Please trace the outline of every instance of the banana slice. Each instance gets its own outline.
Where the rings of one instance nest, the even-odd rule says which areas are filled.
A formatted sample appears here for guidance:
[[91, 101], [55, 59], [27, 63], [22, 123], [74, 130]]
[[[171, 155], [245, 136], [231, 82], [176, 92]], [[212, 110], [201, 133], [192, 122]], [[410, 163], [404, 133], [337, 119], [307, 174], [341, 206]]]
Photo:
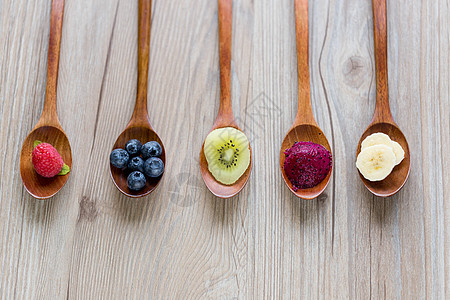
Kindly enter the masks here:
[[379, 132], [380, 133], [376, 133], [372, 134], [365, 138], [361, 144], [361, 150], [363, 150], [368, 147], [376, 145], [385, 145], [392, 148], [393, 151], [396, 157], [396, 164], [394, 165], [398, 165], [404, 158], [405, 153], [400, 144], [396, 142], [391, 140], [389, 136], [383, 133]]
[[393, 148], [392, 141], [389, 136], [383, 133], [379, 132], [378, 133], [374, 133], [368, 136], [362, 141], [361, 146], [361, 150], [363, 150], [368, 147], [382, 144], [390, 147]]
[[384, 145], [377, 145], [371, 146], [366, 148], [360, 152], [357, 158], [356, 165], [359, 170], [364, 177], [368, 180], [373, 181], [380, 181], [386, 178], [390, 174], [394, 167], [396, 162], [396, 157], [393, 151], [392, 147], [387, 146], [383, 144]]
[[395, 141], [392, 141], [393, 149], [394, 155], [395, 153], [396, 161], [396, 165], [400, 164], [403, 159], [404, 159], [405, 153], [405, 152], [399, 143]]

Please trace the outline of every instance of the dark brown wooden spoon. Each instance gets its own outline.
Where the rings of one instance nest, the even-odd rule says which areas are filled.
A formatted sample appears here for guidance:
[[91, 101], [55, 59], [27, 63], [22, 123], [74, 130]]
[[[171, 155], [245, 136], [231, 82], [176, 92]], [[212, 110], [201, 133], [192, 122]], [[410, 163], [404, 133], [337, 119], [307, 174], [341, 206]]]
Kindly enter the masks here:
[[280, 152], [280, 165], [283, 177], [285, 182], [289, 188], [297, 197], [309, 200], [315, 198], [321, 194], [328, 184], [332, 173], [333, 163], [329, 172], [323, 181], [316, 186], [306, 189], [299, 189], [295, 191], [292, 184], [288, 178], [284, 170], [285, 154], [285, 150], [293, 146], [295, 142], [306, 141], [310, 141], [321, 145], [331, 152], [331, 148], [324, 134], [317, 124], [312, 111], [310, 91], [309, 58], [308, 47], [309, 43], [308, 14], [308, 0], [295, 0], [295, 7], [296, 33], [297, 46], [298, 78], [299, 91], [298, 110], [293, 125], [283, 140]]
[[46, 199], [52, 197], [65, 185], [70, 173], [62, 176], [56, 176], [52, 178], [45, 178], [37, 174], [32, 163], [32, 154], [34, 143], [37, 140], [48, 143], [55, 147], [62, 157], [65, 164], [72, 168], [72, 155], [69, 141], [58, 119], [56, 106], [57, 94], [57, 82], [59, 61], [60, 47], [64, 7], [64, 0], [53, 0], [51, 10], [51, 19], [49, 43], [48, 55], [47, 78], [46, 96], [42, 114], [38, 122], [26, 138], [22, 146], [20, 161], [20, 171], [23, 184], [30, 195], [38, 199]]
[[398, 142], [402, 147], [405, 152], [405, 156], [403, 160], [399, 165], [395, 166], [392, 172], [388, 177], [381, 181], [370, 181], [365, 179], [360, 172], [360, 177], [367, 189], [377, 196], [384, 197], [392, 196], [402, 188], [408, 178], [410, 170], [410, 155], [408, 143], [403, 133], [394, 121], [391, 113], [389, 104], [388, 87], [387, 50], [387, 25], [386, 0], [373, 0], [374, 34], [376, 81], [376, 105], [373, 120], [363, 134], [359, 142], [357, 149], [357, 157], [361, 150], [361, 143], [367, 136], [373, 133], [380, 132], [387, 134], [392, 140]]
[[[220, 68], [220, 81], [221, 91], [219, 111], [215, 122], [211, 130], [212, 131], [219, 128], [228, 127], [232, 127], [242, 131], [238, 126], [236, 122], [232, 111], [231, 96], [231, 54], [232, 32], [232, 0], [218, 0], [219, 10], [219, 46]], [[216, 196], [222, 198], [229, 198], [239, 193], [248, 181], [252, 164], [252, 155], [250, 145], [250, 163], [247, 169], [241, 177], [233, 185], [225, 185], [217, 181], [208, 169], [208, 164], [204, 152], [204, 142], [200, 152], [200, 166], [203, 179], [209, 190]]]
[[[162, 146], [162, 152], [161, 159], [166, 167], [166, 159], [164, 146], [160, 138], [152, 128], [149, 121], [147, 107], [147, 87], [148, 77], [149, 55], [149, 49], [151, 22], [151, 0], [139, 0], [138, 57], [138, 80], [136, 101], [133, 114], [126, 128], [119, 136], [114, 144], [113, 149], [119, 148], [123, 148], [128, 140], [132, 139], [136, 139], [144, 143], [151, 141], [156, 141]], [[155, 179], [149, 179], [147, 176], [147, 181], [145, 187], [139, 191], [130, 190], [127, 185], [127, 173], [120, 169], [116, 168], [110, 164], [110, 171], [112, 179], [116, 187], [125, 195], [129, 197], [136, 198], [145, 196], [152, 192], [157, 187], [163, 176]]]

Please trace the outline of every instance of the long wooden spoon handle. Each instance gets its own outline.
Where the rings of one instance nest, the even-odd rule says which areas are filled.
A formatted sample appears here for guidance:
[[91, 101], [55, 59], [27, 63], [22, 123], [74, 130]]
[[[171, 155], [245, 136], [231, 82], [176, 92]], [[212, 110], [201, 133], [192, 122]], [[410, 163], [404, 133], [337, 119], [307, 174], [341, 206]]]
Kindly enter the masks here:
[[149, 47], [150, 41], [151, 19], [151, 0], [139, 0], [138, 36], [138, 80], [136, 101], [132, 121], [142, 121], [146, 123], [148, 122], [147, 102], [148, 69], [149, 65]]
[[376, 98], [376, 106], [373, 121], [393, 121], [393, 119], [390, 111], [388, 89], [387, 53], [387, 23], [386, 0], [373, 0], [373, 11], [374, 33], [375, 66], [376, 72], [376, 87], [377, 91]]
[[232, 0], [219, 0], [218, 3], [219, 31], [219, 49], [220, 71], [220, 78], [221, 96], [218, 116], [224, 117], [229, 120], [234, 120], [231, 101], [231, 56], [232, 34]]
[[308, 14], [308, 0], [295, 0], [295, 17], [296, 31], [297, 53], [298, 75], [299, 98], [298, 109], [295, 123], [309, 123], [316, 124], [313, 114], [311, 105], [310, 88], [309, 59], [309, 37]]
[[40, 122], [44, 122], [55, 125], [59, 125], [56, 106], [57, 92], [57, 83], [59, 63], [62, 28], [64, 8], [64, 0], [52, 0], [50, 32], [48, 54], [47, 77], [47, 81], [45, 102]]

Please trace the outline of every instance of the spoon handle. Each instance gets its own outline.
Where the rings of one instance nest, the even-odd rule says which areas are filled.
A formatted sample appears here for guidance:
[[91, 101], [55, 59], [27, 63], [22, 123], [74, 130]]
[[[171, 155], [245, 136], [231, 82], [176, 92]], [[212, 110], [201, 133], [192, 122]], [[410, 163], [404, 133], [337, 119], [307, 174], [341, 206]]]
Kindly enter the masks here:
[[308, 14], [308, 0], [295, 0], [295, 13], [296, 33], [297, 53], [298, 75], [298, 86], [299, 90], [298, 109], [295, 123], [305, 123], [316, 124], [312, 110], [310, 92], [309, 56], [309, 37]]
[[56, 103], [57, 95], [57, 83], [59, 63], [62, 28], [64, 8], [64, 0], [52, 0], [50, 30], [48, 54], [47, 77], [46, 96], [43, 111], [40, 119], [38, 123], [45, 123], [60, 126], [57, 115]]
[[374, 116], [372, 122], [393, 122], [389, 104], [388, 85], [387, 56], [387, 23], [386, 4], [386, 0], [373, 0], [373, 11], [374, 33], [375, 62], [376, 76], [376, 87], [377, 91], [376, 96], [376, 104]]
[[133, 115], [131, 120], [135, 122], [148, 124], [147, 99], [148, 74], [149, 60], [149, 46], [150, 40], [151, 18], [151, 0], [139, 0], [138, 38], [138, 80], [136, 101]]
[[234, 117], [232, 112], [231, 95], [231, 56], [232, 34], [232, 0], [219, 0], [218, 3], [219, 31], [219, 49], [220, 71], [220, 79], [221, 95], [218, 115], [218, 119], [225, 119], [234, 122]]

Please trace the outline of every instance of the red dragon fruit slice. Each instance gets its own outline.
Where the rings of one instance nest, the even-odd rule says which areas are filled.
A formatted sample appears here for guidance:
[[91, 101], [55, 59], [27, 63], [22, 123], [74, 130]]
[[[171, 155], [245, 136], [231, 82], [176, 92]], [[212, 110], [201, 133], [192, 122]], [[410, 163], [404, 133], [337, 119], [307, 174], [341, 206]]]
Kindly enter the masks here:
[[330, 152], [321, 145], [311, 142], [301, 141], [303, 142], [297, 142], [290, 148], [285, 151], [286, 158], [284, 164], [284, 170], [293, 187], [294, 191], [314, 187], [324, 180], [331, 168], [332, 162], [332, 156]]

